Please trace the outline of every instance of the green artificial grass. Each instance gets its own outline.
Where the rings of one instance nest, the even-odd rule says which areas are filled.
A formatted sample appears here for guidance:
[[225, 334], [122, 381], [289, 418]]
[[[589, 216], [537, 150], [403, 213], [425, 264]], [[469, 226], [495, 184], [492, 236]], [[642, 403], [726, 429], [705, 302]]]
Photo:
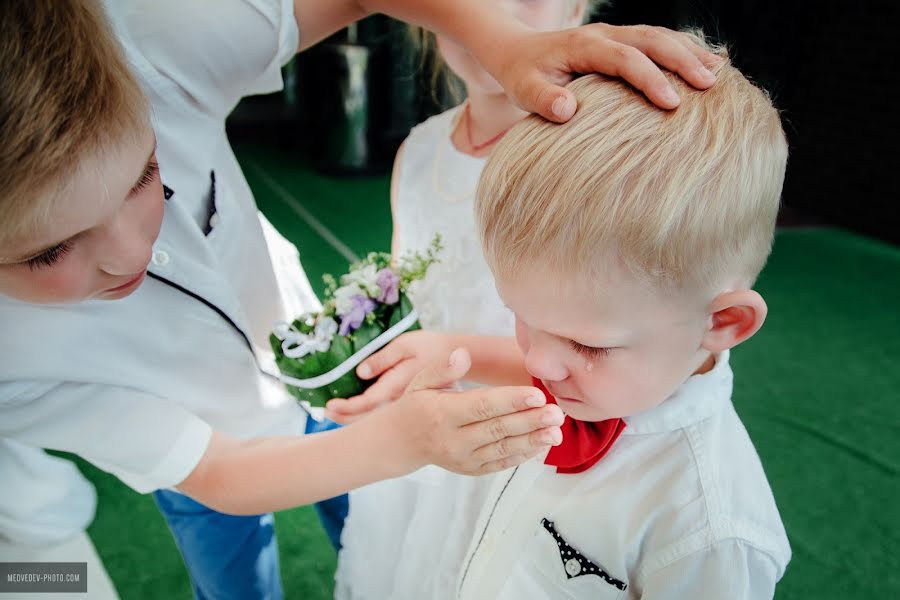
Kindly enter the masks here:
[[[774, 253], [757, 287], [769, 304], [770, 313], [762, 332], [732, 353], [735, 376], [734, 401], [760, 453], [790, 538], [794, 556], [776, 594], [777, 600], [847, 600], [900, 597], [900, 338], [900, 250], [834, 229], [782, 231], [778, 234]], [[269, 182], [275, 181], [357, 255], [390, 247], [389, 183], [387, 178], [346, 179], [324, 178], [300, 166], [296, 156], [261, 147], [239, 147], [238, 154], [261, 209], [279, 229], [301, 249], [304, 265], [316, 291], [322, 293], [321, 273], [344, 271], [348, 260], [295, 212]], [[168, 531], [150, 496], [138, 496], [112, 477], [80, 461], [99, 493], [98, 515], [89, 532], [122, 598], [190, 598], [188, 579]], [[310, 507], [280, 512], [276, 519], [285, 597], [314, 600], [332, 597], [335, 554]]]

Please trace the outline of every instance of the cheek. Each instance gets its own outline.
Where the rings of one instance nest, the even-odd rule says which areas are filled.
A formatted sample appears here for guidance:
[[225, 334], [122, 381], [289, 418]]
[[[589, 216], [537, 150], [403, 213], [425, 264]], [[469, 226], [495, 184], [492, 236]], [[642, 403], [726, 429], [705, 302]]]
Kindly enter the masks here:
[[438, 36], [437, 41], [441, 57], [450, 69], [454, 73], [463, 80], [467, 87], [475, 87], [485, 91], [502, 91], [502, 87], [483, 69], [470, 53], [461, 46]]
[[530, 347], [528, 335], [526, 328], [516, 319], [516, 324], [515, 328], [516, 338], [518, 345], [523, 354], [526, 355]]
[[560, 0], [545, 0], [547, 1], [527, 2], [521, 3], [516, 15], [519, 21], [538, 31], [553, 31], [562, 29], [569, 23], [566, 23], [569, 14], [568, 3]]
[[164, 213], [164, 208], [165, 204], [164, 193], [161, 181], [157, 178], [155, 183], [143, 192], [148, 196], [134, 199], [138, 201], [141, 223], [145, 224], [145, 234], [150, 243], [155, 243], [160, 231]]
[[95, 275], [75, 256], [67, 256], [63, 261], [53, 267], [31, 271], [26, 267], [20, 267], [14, 276], [6, 278], [4, 292], [13, 297], [29, 302], [43, 304], [68, 304], [85, 300], [92, 295]]

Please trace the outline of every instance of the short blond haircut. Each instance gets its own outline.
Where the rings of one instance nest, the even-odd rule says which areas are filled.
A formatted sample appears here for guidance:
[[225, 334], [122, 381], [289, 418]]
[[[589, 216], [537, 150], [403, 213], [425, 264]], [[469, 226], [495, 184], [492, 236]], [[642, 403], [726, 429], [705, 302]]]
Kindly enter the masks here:
[[730, 65], [723, 50], [715, 50], [726, 60], [715, 70], [718, 82], [706, 91], [696, 91], [673, 76], [668, 76], [683, 100], [676, 110], [667, 112], [654, 107], [641, 94], [623, 82], [596, 75], [583, 77], [569, 84], [580, 105], [574, 118], [560, 126], [533, 115], [513, 127], [493, 152], [483, 172], [477, 192], [476, 214], [486, 259], [497, 277], [515, 276], [538, 265], [588, 281], [599, 277], [612, 259], [648, 284], [680, 289], [738, 284], [752, 285], [770, 253], [787, 159], [787, 145], [778, 113], [767, 95]]
[[67, 182], [82, 162], [137, 136], [148, 123], [148, 105], [139, 85], [130, 71], [122, 50], [106, 18], [101, 1], [93, 0], [30, 0], [0, 2], [0, 244], [19, 240], [36, 227], [52, 218], [53, 203], [64, 201]]

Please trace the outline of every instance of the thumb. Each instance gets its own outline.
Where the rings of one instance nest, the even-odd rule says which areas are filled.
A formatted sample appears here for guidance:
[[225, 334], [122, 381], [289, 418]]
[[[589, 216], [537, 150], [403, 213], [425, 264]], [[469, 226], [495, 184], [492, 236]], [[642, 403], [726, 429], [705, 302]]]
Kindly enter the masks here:
[[450, 355], [448, 360], [443, 361], [439, 360], [431, 363], [420, 372], [409, 384], [406, 392], [412, 392], [427, 389], [442, 389], [447, 387], [464, 377], [471, 367], [471, 358], [468, 351], [461, 347], [454, 350]]
[[533, 106], [525, 106], [527, 110], [538, 113], [548, 120], [559, 123], [564, 123], [571, 119], [577, 108], [577, 101], [573, 93], [567, 89], [543, 79], [536, 79], [531, 82], [531, 86], [536, 90], [533, 97]]

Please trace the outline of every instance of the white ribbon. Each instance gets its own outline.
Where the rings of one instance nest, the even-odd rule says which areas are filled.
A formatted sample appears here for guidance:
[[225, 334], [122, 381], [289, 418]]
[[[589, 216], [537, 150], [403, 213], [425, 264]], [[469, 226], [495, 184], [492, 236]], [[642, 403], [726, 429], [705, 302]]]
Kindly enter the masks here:
[[315, 389], [332, 383], [356, 367], [358, 364], [410, 328], [418, 318], [418, 313], [414, 308], [410, 313], [393, 326], [375, 338], [361, 349], [330, 371], [314, 377], [303, 379], [298, 379], [281, 374], [277, 377], [284, 383], [302, 389]]

